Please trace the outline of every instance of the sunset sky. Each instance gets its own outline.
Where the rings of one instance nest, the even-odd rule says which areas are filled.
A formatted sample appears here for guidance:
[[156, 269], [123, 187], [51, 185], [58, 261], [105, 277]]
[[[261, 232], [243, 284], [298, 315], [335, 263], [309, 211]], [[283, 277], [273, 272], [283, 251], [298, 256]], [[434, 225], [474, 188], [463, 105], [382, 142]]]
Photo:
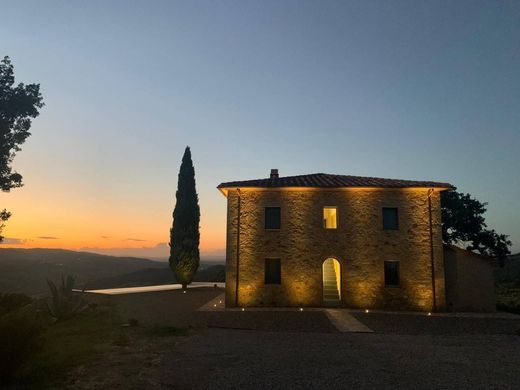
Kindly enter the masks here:
[[408, 1], [404, 2], [374, 1], [1, 1], [0, 56], [11, 56], [18, 82], [40, 83], [46, 106], [33, 124], [32, 134], [15, 160], [14, 168], [24, 176], [25, 187], [0, 194], [2, 206], [14, 213], [3, 234], [7, 237], [2, 246], [67, 248], [139, 256], [166, 256], [178, 171], [185, 145], [192, 149], [201, 209], [201, 249], [204, 254], [222, 254], [225, 246], [225, 199], [215, 188], [222, 181], [267, 177], [271, 168], [278, 168], [282, 176], [320, 172], [449, 182], [489, 204], [487, 218], [489, 226], [511, 237], [514, 252], [520, 251], [520, 1]]

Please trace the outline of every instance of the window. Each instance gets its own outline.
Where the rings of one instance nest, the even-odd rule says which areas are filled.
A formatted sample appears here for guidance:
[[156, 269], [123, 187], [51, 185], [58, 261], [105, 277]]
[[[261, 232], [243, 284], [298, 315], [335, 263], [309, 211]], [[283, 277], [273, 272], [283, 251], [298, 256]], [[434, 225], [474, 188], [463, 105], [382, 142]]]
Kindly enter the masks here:
[[265, 229], [280, 229], [281, 223], [281, 216], [280, 207], [266, 207], [265, 210]]
[[337, 227], [337, 208], [334, 206], [325, 206], [323, 209], [323, 225], [325, 229], [336, 229]]
[[281, 284], [281, 263], [279, 258], [271, 258], [269, 259], [265, 259], [265, 284]]
[[385, 285], [388, 286], [399, 286], [400, 282], [399, 273], [399, 261], [385, 261], [384, 263], [385, 279]]
[[384, 207], [383, 210], [383, 229], [386, 230], [397, 230], [399, 225], [398, 216], [398, 210], [399, 209], [395, 208]]

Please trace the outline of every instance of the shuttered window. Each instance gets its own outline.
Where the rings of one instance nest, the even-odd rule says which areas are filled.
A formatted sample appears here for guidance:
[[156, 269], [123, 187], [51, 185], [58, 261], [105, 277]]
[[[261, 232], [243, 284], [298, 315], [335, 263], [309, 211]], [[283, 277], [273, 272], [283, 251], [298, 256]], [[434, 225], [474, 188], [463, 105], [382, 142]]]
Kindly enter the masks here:
[[383, 219], [383, 229], [386, 230], [398, 230], [399, 226], [398, 209], [396, 208], [385, 207], [382, 209]]
[[265, 229], [280, 229], [281, 223], [281, 214], [280, 207], [266, 207], [265, 210]]
[[265, 284], [281, 284], [281, 262], [279, 258], [269, 258], [265, 260]]
[[399, 261], [385, 261], [384, 263], [385, 281], [385, 285], [388, 286], [399, 286], [400, 284], [399, 265]]

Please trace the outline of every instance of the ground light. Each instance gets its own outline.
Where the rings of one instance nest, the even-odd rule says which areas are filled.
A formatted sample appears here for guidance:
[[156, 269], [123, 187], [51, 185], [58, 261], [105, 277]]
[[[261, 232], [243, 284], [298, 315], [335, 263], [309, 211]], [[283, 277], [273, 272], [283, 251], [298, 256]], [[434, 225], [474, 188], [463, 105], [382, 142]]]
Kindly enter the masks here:
[[369, 313], [369, 309], [365, 309], [365, 313]]
[[241, 308], [241, 311], [245, 311], [245, 308]]
[[429, 311], [427, 315], [430, 316], [433, 314], [430, 312]]
[[303, 308], [301, 307], [300, 306], [299, 311], [303, 311]]
[[187, 291], [185, 290], [183, 290], [184, 295]]

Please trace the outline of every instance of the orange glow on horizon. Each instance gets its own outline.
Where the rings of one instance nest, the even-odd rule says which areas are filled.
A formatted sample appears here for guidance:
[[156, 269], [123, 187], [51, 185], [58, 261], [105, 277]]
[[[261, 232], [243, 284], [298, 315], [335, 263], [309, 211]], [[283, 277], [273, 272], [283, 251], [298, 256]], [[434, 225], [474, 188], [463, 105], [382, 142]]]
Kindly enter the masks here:
[[[168, 241], [172, 220], [173, 203], [171, 194], [165, 193], [150, 194], [149, 199], [141, 199], [131, 195], [121, 199], [112, 199], [106, 196], [99, 200], [86, 194], [81, 196], [72, 189], [66, 188], [43, 189], [28, 185], [7, 194], [1, 194], [1, 206], [12, 212], [12, 216], [7, 222], [2, 234], [5, 238], [0, 248], [59, 248], [75, 250], [87, 250], [91, 251], [113, 249], [154, 249], [153, 253], [157, 252], [157, 257], [169, 255]], [[200, 248], [201, 252], [225, 251], [226, 204], [215, 190], [213, 196], [216, 200], [212, 207], [205, 207], [207, 202], [201, 202], [201, 232]]]

